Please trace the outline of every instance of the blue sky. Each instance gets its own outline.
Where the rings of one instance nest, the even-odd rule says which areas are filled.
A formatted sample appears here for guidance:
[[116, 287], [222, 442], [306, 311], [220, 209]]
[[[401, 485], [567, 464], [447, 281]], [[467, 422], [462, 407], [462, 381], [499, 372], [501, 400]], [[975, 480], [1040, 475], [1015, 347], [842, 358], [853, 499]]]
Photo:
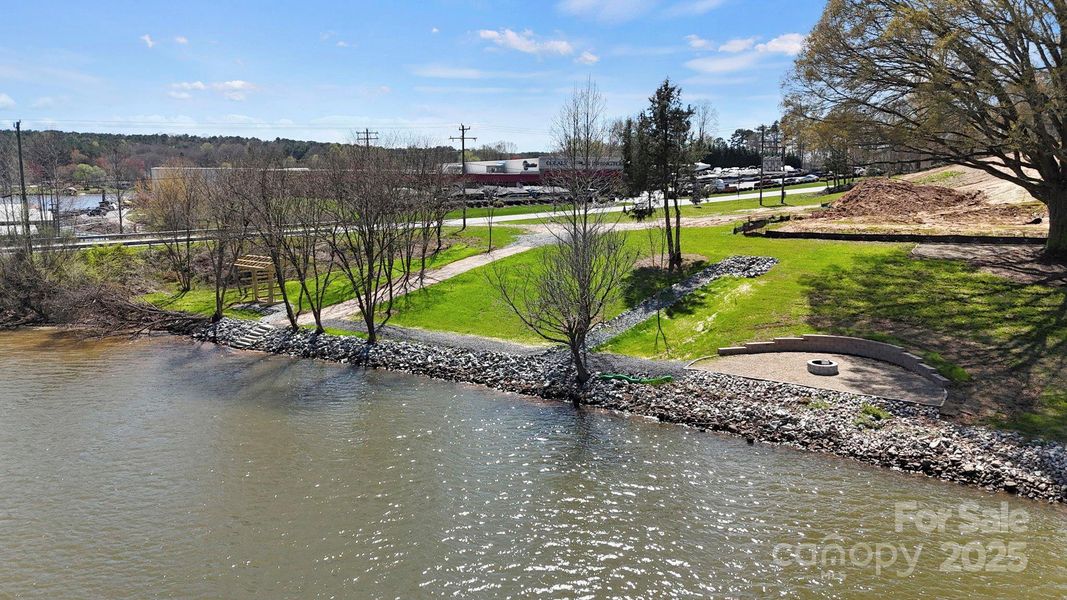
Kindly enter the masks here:
[[12, 2], [5, 9], [7, 26], [0, 40], [0, 121], [24, 120], [26, 128], [56, 127], [63, 130], [227, 134], [337, 141], [350, 140], [352, 130], [368, 127], [388, 136], [423, 137], [445, 142], [461, 121], [472, 125], [478, 144], [506, 139], [525, 151], [549, 148], [549, 123], [574, 85], [591, 76], [604, 94], [611, 117], [639, 112], [656, 86], [668, 75], [682, 86], [688, 102], [709, 101], [718, 110], [720, 134], [774, 120], [779, 112], [780, 80], [823, 8], [821, 0], [540, 0], [536, 1], [430, 0], [419, 2], [254, 2], [189, 0], [180, 2]]

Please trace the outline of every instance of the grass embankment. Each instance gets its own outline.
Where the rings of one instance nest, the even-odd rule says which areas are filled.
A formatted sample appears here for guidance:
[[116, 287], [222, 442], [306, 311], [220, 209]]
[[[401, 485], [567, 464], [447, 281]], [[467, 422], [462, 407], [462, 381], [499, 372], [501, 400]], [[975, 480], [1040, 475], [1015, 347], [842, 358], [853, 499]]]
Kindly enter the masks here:
[[[504, 216], [529, 214], [558, 211], [566, 209], [568, 205], [563, 204], [539, 203], [541, 204], [518, 205], [506, 206], [493, 209], [493, 214], [494, 218]], [[468, 219], [487, 217], [489, 216], [490, 209], [485, 207], [470, 207], [466, 210]], [[446, 219], [460, 219], [463, 215], [462, 209], [457, 209], [446, 214]]]
[[[700, 254], [710, 263], [735, 254], [774, 256], [781, 263], [761, 278], [717, 280], [664, 312], [659, 320], [651, 319], [606, 344], [602, 350], [652, 358], [691, 359], [714, 354], [719, 347], [806, 333], [841, 333], [900, 344], [924, 355], [927, 361], [956, 383], [956, 392], [966, 418], [1051, 438], [1067, 440], [1067, 289], [1021, 284], [978, 271], [960, 261], [911, 259], [910, 245], [769, 239], [731, 235], [731, 226], [685, 229], [682, 247], [687, 254]], [[500, 303], [482, 268], [419, 291], [401, 305], [394, 324], [530, 342], [539, 341]], [[639, 268], [628, 281], [622, 298], [608, 309], [609, 318], [677, 279]], [[541, 267], [541, 249], [501, 260], [497, 266], [516, 278]], [[634, 248], [647, 248], [647, 233], [638, 230], [627, 234]]]
[[782, 262], [765, 276], [750, 280], [719, 280], [666, 311], [658, 326], [653, 320], [644, 323], [605, 345], [608, 351], [651, 357], [693, 358], [715, 354], [718, 347], [782, 336], [821, 332], [847, 334], [899, 344], [916, 351], [956, 384], [952, 409], [970, 420], [979, 420], [1032, 435], [1067, 440], [1067, 297], [1067, 289], [1017, 283], [978, 270], [960, 261], [911, 259], [908, 246], [732, 237], [721, 229], [687, 238], [687, 251], [703, 254], [711, 260], [732, 253], [775, 255]]
[[[455, 227], [444, 231], [446, 248], [427, 261], [427, 269], [437, 268], [459, 260], [485, 252], [488, 248], [488, 227], [468, 227], [464, 232]], [[209, 316], [214, 313], [215, 305], [214, 289], [209, 286], [197, 286], [188, 292], [180, 293], [165, 290], [145, 295], [143, 299], [161, 308]], [[324, 305], [328, 306], [351, 299], [353, 295], [350, 283], [342, 273], [338, 272], [333, 274], [327, 286]], [[262, 316], [254, 311], [231, 307], [251, 300], [250, 290], [245, 295], [236, 289], [230, 289], [226, 297], [226, 316], [242, 319], [256, 319]], [[523, 230], [516, 228], [493, 226], [493, 248], [499, 248], [512, 243]], [[286, 292], [295, 303], [300, 293], [300, 286], [298, 281], [287, 281]], [[280, 299], [280, 295], [276, 293], [276, 299]]]
[[[741, 218], [754, 211], [765, 211], [769, 214], [774, 214], [776, 209], [784, 210], [793, 207], [806, 207], [815, 208], [825, 203], [835, 201], [843, 193], [829, 195], [811, 194], [788, 195], [784, 206], [778, 203], [780, 197], [764, 198], [764, 206], [760, 206], [757, 199], [724, 200], [719, 198], [704, 201], [698, 205], [693, 205], [687, 198], [680, 201], [680, 210], [683, 218], [694, 218], [732, 215]], [[560, 218], [533, 218], [507, 222], [513, 225], [555, 223], [560, 222]], [[661, 206], [650, 216], [645, 221], [663, 218]], [[611, 214], [626, 222], [632, 219], [618, 211]], [[673, 206], [671, 212], [673, 220]]]
[[[806, 303], [801, 278], [824, 270], [839, 262], [868, 254], [884, 254], [898, 250], [895, 246], [855, 244], [806, 240], [770, 240], [731, 235], [732, 226], [684, 229], [683, 250], [688, 254], [701, 254], [710, 263], [735, 254], [775, 256], [783, 262], [766, 276], [751, 280], [725, 279], [708, 286], [674, 307], [663, 321], [668, 347], [664, 349], [661, 335], [657, 345], [654, 324], [648, 321], [613, 341], [607, 349], [617, 352], [648, 357], [694, 358], [713, 353], [716, 348], [769, 335], [790, 335], [814, 330], [805, 322], [811, 312]], [[537, 340], [501, 302], [486, 276], [492, 267], [482, 267], [414, 293], [391, 320], [395, 324], [529, 342]], [[650, 269], [638, 269], [629, 277], [621, 299], [608, 310], [609, 318], [679, 279]], [[498, 261], [497, 267], [515, 279], [541, 267], [543, 248]], [[635, 251], [648, 255], [648, 234], [643, 231], [627, 232], [628, 242]]]
[[[499, 261], [494, 265], [479, 268], [410, 294], [400, 301], [390, 323], [398, 325], [497, 338], [527, 343], [545, 343], [542, 339], [527, 329], [521, 322], [499, 299], [495, 286], [490, 281], [489, 276], [496, 267], [508, 279], [519, 280], [542, 268], [545, 248], [538, 248]], [[660, 270], [646, 269], [635, 270], [627, 279], [621, 294], [605, 311], [609, 319], [681, 278], [683, 276], [667, 275]], [[649, 254], [647, 235], [641, 231], [628, 233], [627, 240], [632, 250], [643, 255]]]
[[662, 358], [692, 359], [715, 354], [719, 347], [782, 336], [790, 336], [819, 331], [811, 322], [814, 312], [807, 295], [807, 280], [838, 265], [848, 267], [859, 259], [907, 252], [901, 246], [803, 240], [778, 240], [732, 235], [730, 227], [685, 229], [683, 233], [684, 252], [700, 254], [711, 263], [736, 254], [776, 257], [781, 262], [767, 274], [755, 279], [724, 278], [692, 294], [666, 311], [658, 322], [652, 318], [607, 344], [605, 350], [631, 355]]

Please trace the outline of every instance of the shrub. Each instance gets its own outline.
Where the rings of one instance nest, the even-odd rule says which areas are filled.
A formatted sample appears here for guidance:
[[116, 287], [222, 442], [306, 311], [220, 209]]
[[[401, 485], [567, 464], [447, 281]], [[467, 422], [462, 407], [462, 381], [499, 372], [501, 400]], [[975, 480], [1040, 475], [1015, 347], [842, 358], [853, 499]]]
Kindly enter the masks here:
[[858, 427], [870, 429], [878, 429], [882, 427], [886, 421], [892, 418], [892, 414], [880, 407], [866, 403], [861, 406], [860, 412], [854, 422]]

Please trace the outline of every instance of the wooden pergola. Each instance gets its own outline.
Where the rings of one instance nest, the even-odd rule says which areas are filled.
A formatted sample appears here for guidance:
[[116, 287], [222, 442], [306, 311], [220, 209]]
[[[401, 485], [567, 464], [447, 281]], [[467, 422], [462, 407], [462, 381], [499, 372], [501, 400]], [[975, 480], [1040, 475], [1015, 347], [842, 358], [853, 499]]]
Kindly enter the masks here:
[[[255, 301], [268, 304], [275, 304], [275, 271], [273, 263], [269, 257], [257, 255], [245, 255], [238, 258], [234, 264], [239, 273], [249, 272]], [[265, 284], [266, 299], [261, 298], [260, 285]]]

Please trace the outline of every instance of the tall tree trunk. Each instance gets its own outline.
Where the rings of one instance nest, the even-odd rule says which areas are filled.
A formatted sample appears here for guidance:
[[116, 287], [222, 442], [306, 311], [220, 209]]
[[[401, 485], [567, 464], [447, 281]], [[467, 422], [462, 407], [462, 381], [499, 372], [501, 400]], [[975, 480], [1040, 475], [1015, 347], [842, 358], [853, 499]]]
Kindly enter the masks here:
[[[575, 366], [577, 382], [580, 388], [589, 380], [591, 376], [585, 363], [585, 356], [583, 355], [582, 348], [580, 343], [574, 343], [570, 345], [573, 362]], [[577, 395], [573, 401], [578, 404]]]
[[1047, 204], [1049, 212], [1049, 235], [1046, 250], [1046, 255], [1062, 260], [1067, 260], [1067, 188], [1060, 190], [1050, 197]]
[[681, 235], [681, 229], [679, 200], [675, 196], [674, 203], [675, 220], [674, 245], [672, 256], [672, 270], [677, 269], [680, 273], [682, 266]]
[[[663, 196], [663, 206], [665, 222], [665, 228], [666, 242], [668, 253], [668, 270], [673, 272], [674, 266], [674, 239], [670, 215], [670, 206], [668, 198], [668, 191], [665, 186], [662, 192]], [[650, 201], [651, 203], [651, 194]]]
[[[372, 345], [376, 343], [377, 339], [377, 330], [374, 316], [369, 316], [365, 312], [364, 317], [365, 324], [367, 328], [367, 343]], [[374, 310], [369, 310], [370, 314], [373, 315]]]

